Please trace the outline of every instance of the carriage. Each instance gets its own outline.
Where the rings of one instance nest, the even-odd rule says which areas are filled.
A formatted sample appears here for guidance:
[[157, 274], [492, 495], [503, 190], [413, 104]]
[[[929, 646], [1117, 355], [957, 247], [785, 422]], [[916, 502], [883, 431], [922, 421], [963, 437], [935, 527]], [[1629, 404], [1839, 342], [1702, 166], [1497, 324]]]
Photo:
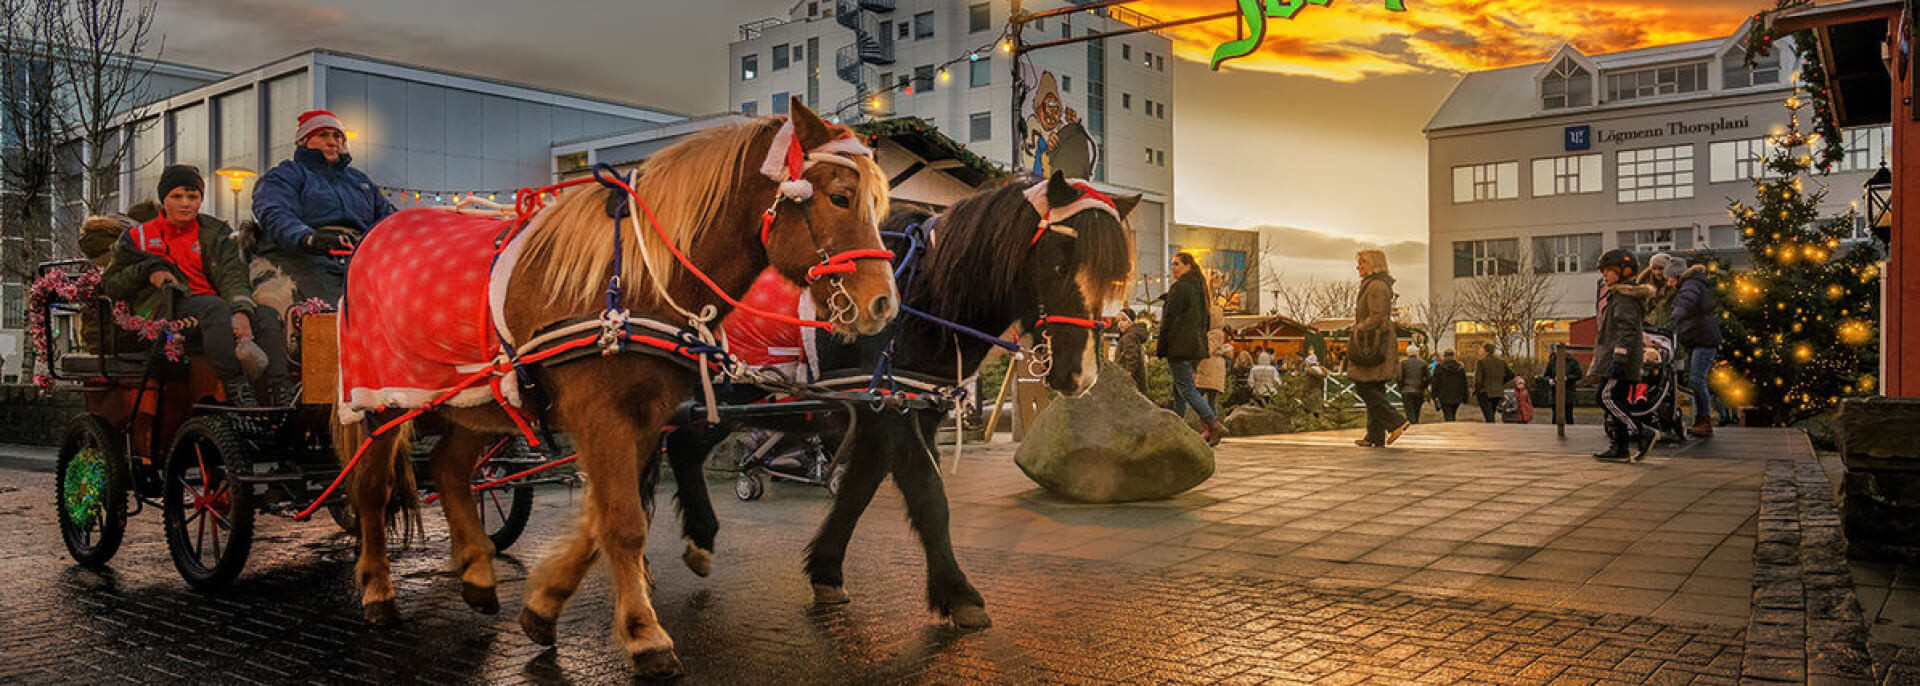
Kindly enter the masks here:
[[[333, 314], [311, 314], [289, 331], [300, 337], [297, 369], [307, 370], [301, 401], [291, 408], [237, 408], [224, 404], [224, 391], [205, 359], [170, 360], [160, 346], [116, 331], [112, 303], [103, 296], [69, 290], [76, 297], [51, 297], [39, 304], [49, 376], [55, 384], [78, 390], [85, 400], [85, 413], [70, 421], [55, 462], [58, 518], [64, 544], [75, 561], [88, 566], [106, 565], [120, 548], [128, 520], [150, 506], [160, 510], [171, 557], [181, 576], [196, 589], [215, 589], [234, 582], [248, 559], [256, 516], [289, 516], [317, 503], [348, 533], [358, 529], [342, 492], [315, 503], [340, 473], [329, 433], [335, 343]], [[535, 485], [567, 479], [556, 473], [528, 475], [550, 462], [516, 437], [491, 443], [473, 473], [481, 519], [496, 549], [505, 550], [520, 536], [531, 514]], [[65, 261], [41, 265], [41, 278], [76, 279], [95, 267], [87, 261]], [[412, 448], [419, 461], [436, 438], [426, 426]], [[81, 331], [89, 326], [101, 333], [83, 342]]]

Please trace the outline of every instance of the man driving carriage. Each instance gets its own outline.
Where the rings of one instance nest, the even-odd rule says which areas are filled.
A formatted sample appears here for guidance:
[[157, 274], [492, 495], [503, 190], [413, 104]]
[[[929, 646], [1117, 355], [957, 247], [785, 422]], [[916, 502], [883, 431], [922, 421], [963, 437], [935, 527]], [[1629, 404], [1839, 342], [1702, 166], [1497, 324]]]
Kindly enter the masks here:
[[253, 210], [263, 236], [257, 250], [292, 279], [302, 298], [319, 298], [333, 305], [342, 295], [349, 258], [355, 246], [374, 225], [397, 210], [365, 174], [352, 167], [344, 125], [331, 111], [313, 110], [300, 115], [293, 158], [283, 161], [258, 179], [254, 189]]
[[255, 308], [246, 265], [226, 223], [200, 211], [204, 187], [200, 173], [193, 166], [175, 165], [163, 170], [158, 186], [160, 216], [127, 230], [114, 244], [112, 261], [102, 276], [102, 289], [112, 299], [126, 301], [145, 316], [192, 321], [190, 329], [201, 343], [233, 406], [256, 408], [259, 404], [235, 346], [251, 339], [266, 355], [265, 369], [261, 376], [269, 406], [282, 406], [292, 403], [292, 391], [280, 318], [271, 308]]

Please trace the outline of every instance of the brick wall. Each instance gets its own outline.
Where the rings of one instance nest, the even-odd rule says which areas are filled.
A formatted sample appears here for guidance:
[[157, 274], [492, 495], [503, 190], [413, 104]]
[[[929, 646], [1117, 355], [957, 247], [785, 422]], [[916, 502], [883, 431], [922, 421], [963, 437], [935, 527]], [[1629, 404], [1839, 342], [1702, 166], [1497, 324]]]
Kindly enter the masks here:
[[79, 394], [71, 391], [56, 391], [51, 395], [43, 395], [38, 388], [30, 385], [9, 384], [0, 386], [0, 443], [10, 443], [53, 446], [58, 444], [70, 420], [75, 416], [84, 413], [84, 403]]

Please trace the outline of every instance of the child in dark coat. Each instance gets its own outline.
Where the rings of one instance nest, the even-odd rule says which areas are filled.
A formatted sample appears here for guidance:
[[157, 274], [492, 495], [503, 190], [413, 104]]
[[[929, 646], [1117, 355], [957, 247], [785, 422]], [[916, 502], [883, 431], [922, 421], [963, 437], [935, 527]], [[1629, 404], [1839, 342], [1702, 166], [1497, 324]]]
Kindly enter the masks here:
[[[1645, 393], [1645, 387], [1640, 383], [1643, 352], [1643, 324], [1648, 302], [1656, 290], [1635, 278], [1638, 272], [1635, 258], [1625, 251], [1616, 249], [1603, 254], [1599, 264], [1603, 280], [1597, 303], [1599, 327], [1595, 344], [1595, 357], [1586, 381], [1591, 384], [1602, 384], [1599, 394], [1602, 406], [1606, 409], [1606, 428], [1612, 444], [1608, 450], [1594, 455], [1596, 459], [1641, 461], [1659, 433], [1627, 411], [1635, 392]], [[1629, 450], [1630, 443], [1638, 443], [1638, 451]]]

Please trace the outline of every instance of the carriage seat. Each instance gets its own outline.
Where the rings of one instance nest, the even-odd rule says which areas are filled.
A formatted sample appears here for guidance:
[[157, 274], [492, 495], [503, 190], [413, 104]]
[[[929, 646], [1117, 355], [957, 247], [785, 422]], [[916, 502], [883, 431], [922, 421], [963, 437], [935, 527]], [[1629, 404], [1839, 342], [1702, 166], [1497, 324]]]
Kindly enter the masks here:
[[147, 353], [125, 353], [114, 355], [100, 355], [77, 352], [70, 352], [60, 356], [59, 361], [61, 375], [71, 377], [100, 377], [139, 380], [146, 372], [146, 367], [149, 357]]

